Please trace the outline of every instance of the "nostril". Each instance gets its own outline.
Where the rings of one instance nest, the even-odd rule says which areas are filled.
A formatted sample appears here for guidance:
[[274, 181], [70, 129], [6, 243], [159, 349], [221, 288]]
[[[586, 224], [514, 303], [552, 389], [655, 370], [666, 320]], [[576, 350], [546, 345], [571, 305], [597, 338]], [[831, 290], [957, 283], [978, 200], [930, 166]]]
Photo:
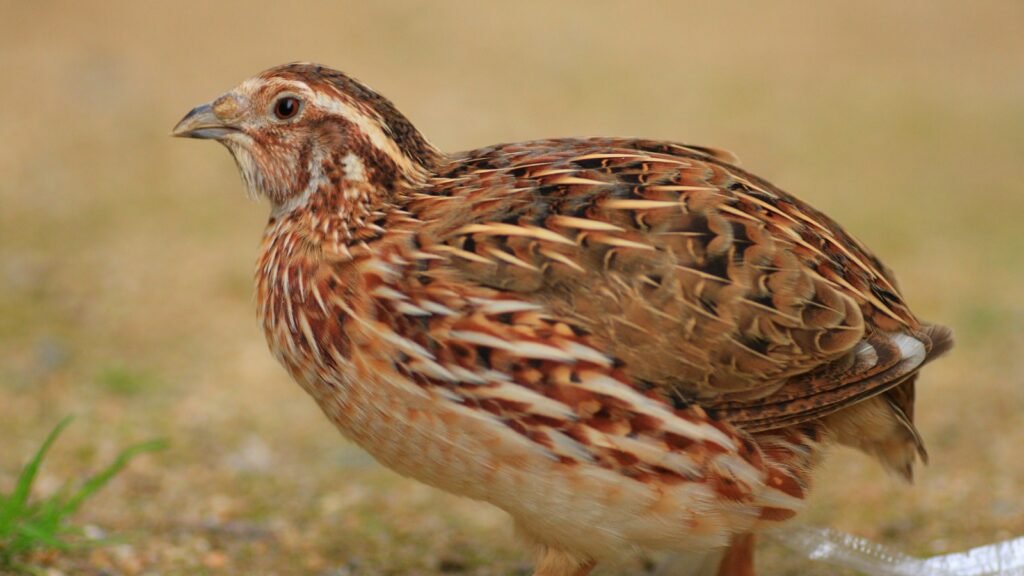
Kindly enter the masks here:
[[219, 118], [226, 121], [233, 119], [239, 116], [243, 108], [242, 103], [238, 97], [231, 93], [220, 96], [213, 102], [212, 107], [214, 114]]

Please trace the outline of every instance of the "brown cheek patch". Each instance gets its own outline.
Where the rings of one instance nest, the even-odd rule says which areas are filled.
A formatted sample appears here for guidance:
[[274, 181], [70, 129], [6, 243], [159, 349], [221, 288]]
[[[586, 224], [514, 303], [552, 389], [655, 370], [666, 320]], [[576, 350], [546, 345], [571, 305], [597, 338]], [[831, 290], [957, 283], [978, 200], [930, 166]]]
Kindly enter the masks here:
[[292, 190], [293, 194], [298, 194], [305, 190], [309, 185], [311, 176], [309, 168], [310, 160], [313, 148], [313, 143], [311, 139], [305, 138], [301, 144], [295, 165], [291, 166], [290, 172], [294, 174], [295, 178]]

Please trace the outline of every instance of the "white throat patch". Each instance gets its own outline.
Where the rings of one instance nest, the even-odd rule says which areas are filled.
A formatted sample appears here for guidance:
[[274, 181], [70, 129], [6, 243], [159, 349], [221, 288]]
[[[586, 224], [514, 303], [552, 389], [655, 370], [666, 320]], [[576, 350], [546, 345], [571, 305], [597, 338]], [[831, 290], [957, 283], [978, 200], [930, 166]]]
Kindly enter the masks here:
[[345, 172], [345, 180], [356, 182], [366, 182], [366, 178], [365, 167], [360, 157], [355, 154], [350, 152], [344, 156], [342, 160]]

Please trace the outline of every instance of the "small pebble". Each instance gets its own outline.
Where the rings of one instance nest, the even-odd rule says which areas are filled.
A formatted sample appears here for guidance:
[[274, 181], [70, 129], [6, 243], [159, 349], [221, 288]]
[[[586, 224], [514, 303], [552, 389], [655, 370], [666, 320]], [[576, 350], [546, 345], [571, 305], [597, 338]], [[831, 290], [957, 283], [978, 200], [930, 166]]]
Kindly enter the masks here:
[[228, 563], [228, 556], [224, 553], [220, 551], [209, 551], [203, 558], [203, 565], [212, 569], [220, 569], [225, 567]]

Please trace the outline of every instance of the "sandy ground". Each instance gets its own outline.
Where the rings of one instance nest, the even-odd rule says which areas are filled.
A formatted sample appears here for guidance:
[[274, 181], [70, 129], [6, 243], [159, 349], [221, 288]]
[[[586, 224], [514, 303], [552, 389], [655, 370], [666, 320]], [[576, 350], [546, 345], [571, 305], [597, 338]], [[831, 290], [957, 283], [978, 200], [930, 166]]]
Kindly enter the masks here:
[[[1024, 231], [1024, 34], [1024, 3], [1014, 2], [715, 3], [715, 7], [662, 3], [403, 3], [127, 2], [0, 2], [0, 486], [9, 489], [19, 466], [63, 415], [79, 415], [44, 467], [43, 493], [99, 467], [127, 443], [155, 437], [169, 438], [170, 450], [140, 459], [76, 517], [93, 532], [121, 535], [117, 546], [36, 560], [59, 574], [518, 574], [528, 570], [528, 558], [501, 512], [417, 485], [384, 470], [339, 436], [269, 356], [255, 320], [250, 276], [267, 206], [246, 201], [229, 154], [212, 144], [171, 140], [166, 134], [186, 111], [265, 67], [295, 59], [316, 60], [351, 72], [390, 97], [443, 149], [456, 150], [502, 141], [564, 135], [636, 135], [725, 147], [736, 151], [747, 166], [838, 218], [898, 271], [906, 295], [919, 316], [953, 326], [959, 339], [955, 353], [928, 369], [919, 388], [918, 418], [933, 458], [909, 488], [857, 453], [836, 450], [821, 471], [815, 496], [799, 522], [840, 528], [921, 556], [960, 549], [1024, 534]], [[764, 557], [765, 574], [807, 574], [814, 566], [769, 548]]]

